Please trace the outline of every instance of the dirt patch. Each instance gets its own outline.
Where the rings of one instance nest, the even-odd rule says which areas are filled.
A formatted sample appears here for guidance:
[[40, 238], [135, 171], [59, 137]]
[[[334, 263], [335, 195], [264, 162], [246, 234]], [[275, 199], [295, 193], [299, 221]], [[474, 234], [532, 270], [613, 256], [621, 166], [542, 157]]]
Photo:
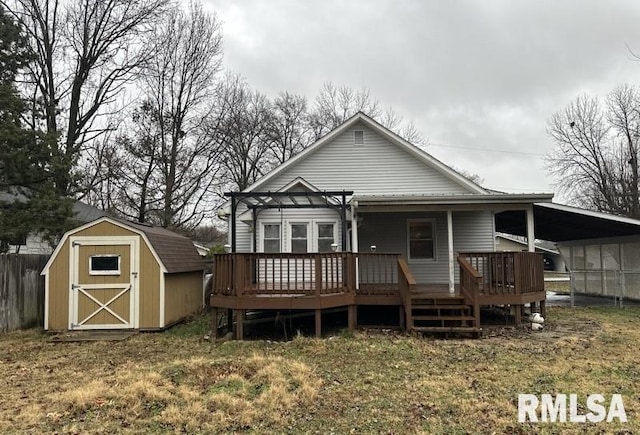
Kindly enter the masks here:
[[50, 337], [49, 341], [54, 342], [72, 342], [95, 341], [119, 341], [127, 339], [136, 333], [132, 331], [110, 331], [106, 332], [96, 331], [82, 331], [80, 332], [68, 332], [54, 335]]
[[602, 332], [602, 326], [600, 322], [593, 320], [584, 320], [570, 319], [552, 320], [546, 319], [542, 330], [535, 331], [531, 329], [531, 322], [525, 322], [519, 326], [493, 326], [485, 327], [483, 333], [483, 338], [486, 339], [499, 341], [499, 339], [509, 340], [518, 339], [523, 339], [541, 342], [554, 342], [558, 340], [591, 340], [597, 337], [598, 334]]

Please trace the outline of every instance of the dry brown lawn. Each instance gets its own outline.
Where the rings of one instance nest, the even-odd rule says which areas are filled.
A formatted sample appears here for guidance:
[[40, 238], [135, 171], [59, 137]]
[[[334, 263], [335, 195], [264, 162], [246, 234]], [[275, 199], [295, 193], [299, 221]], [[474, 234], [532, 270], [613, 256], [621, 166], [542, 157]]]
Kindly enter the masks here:
[[[361, 331], [317, 339], [299, 337], [289, 342], [252, 341], [211, 343], [203, 339], [208, 319], [203, 317], [164, 333], [139, 334], [120, 342], [53, 343], [38, 329], [0, 336], [0, 379], [4, 380], [0, 393], [0, 433], [218, 433], [241, 432], [266, 433], [488, 433], [640, 433], [640, 309], [557, 309], [549, 310], [546, 330], [535, 333], [524, 328], [489, 330], [481, 340], [422, 338], [391, 332]], [[517, 423], [517, 393], [578, 393], [582, 399], [589, 393], [622, 394], [629, 423], [570, 424]]]

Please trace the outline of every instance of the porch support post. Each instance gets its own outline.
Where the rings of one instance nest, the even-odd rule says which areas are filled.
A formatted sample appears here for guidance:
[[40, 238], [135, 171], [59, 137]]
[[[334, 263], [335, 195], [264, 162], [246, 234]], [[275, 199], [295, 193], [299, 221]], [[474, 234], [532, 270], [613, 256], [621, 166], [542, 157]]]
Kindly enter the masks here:
[[253, 248], [253, 252], [257, 254], [257, 210], [254, 206], [252, 209], [252, 218], [253, 226], [252, 230]]
[[[356, 253], [358, 252], [358, 239], [357, 216], [357, 201], [352, 201], [351, 210], [351, 227], [352, 231], [351, 236], [351, 252]], [[356, 254], [354, 264], [355, 262], [355, 267], [352, 273], [356, 274], [355, 275], [355, 288], [359, 290], [359, 259]]]
[[449, 280], [449, 293], [453, 294], [455, 291], [455, 278], [454, 261], [453, 238], [453, 231], [452, 210], [447, 210], [447, 226], [448, 248], [448, 258]]
[[341, 250], [346, 251], [347, 234], [347, 230], [346, 226], [347, 222], [346, 217], [346, 193], [344, 190], [342, 193], [342, 199], [341, 197], [342, 202], [340, 210], [341, 220]]
[[528, 252], [535, 252], [535, 242], [534, 221], [533, 204], [526, 210], [527, 228], [527, 236]]
[[232, 193], [231, 196], [231, 252], [236, 253], [236, 216], [237, 206], [235, 193]]
[[353, 201], [351, 207], [351, 227], [352, 231], [351, 236], [351, 252], [358, 253], [358, 239], [357, 216], [357, 201]]

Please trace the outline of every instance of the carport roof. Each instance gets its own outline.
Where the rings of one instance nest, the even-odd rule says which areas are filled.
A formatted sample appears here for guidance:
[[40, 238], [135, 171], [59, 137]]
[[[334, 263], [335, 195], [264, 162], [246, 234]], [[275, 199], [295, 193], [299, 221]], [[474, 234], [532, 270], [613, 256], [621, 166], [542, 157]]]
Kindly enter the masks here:
[[[640, 235], [640, 220], [633, 219], [579, 208], [555, 203], [537, 203], [533, 205], [534, 213], [535, 238], [557, 242], [625, 236]], [[496, 231], [511, 234], [526, 236], [526, 220], [525, 211], [504, 211], [496, 214]]]

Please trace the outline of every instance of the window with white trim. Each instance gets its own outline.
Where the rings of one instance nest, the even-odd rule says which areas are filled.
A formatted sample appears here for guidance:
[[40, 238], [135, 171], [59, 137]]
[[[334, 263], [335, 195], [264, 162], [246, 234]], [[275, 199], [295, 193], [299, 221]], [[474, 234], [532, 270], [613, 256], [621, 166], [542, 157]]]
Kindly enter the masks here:
[[290, 227], [290, 245], [292, 253], [308, 253], [308, 223], [292, 223]]
[[89, 257], [89, 275], [121, 275], [121, 257], [118, 255], [95, 255]]
[[281, 252], [281, 237], [280, 224], [275, 223], [263, 224], [263, 252], [268, 253], [277, 253]]
[[354, 144], [357, 145], [363, 145], [364, 143], [364, 131], [362, 130], [354, 130]]
[[335, 223], [317, 223], [317, 251], [321, 253], [326, 252], [332, 252], [332, 247], [331, 245], [335, 243]]
[[408, 248], [408, 256], [410, 260], [431, 260], [435, 259], [435, 220], [423, 219], [407, 220]]

